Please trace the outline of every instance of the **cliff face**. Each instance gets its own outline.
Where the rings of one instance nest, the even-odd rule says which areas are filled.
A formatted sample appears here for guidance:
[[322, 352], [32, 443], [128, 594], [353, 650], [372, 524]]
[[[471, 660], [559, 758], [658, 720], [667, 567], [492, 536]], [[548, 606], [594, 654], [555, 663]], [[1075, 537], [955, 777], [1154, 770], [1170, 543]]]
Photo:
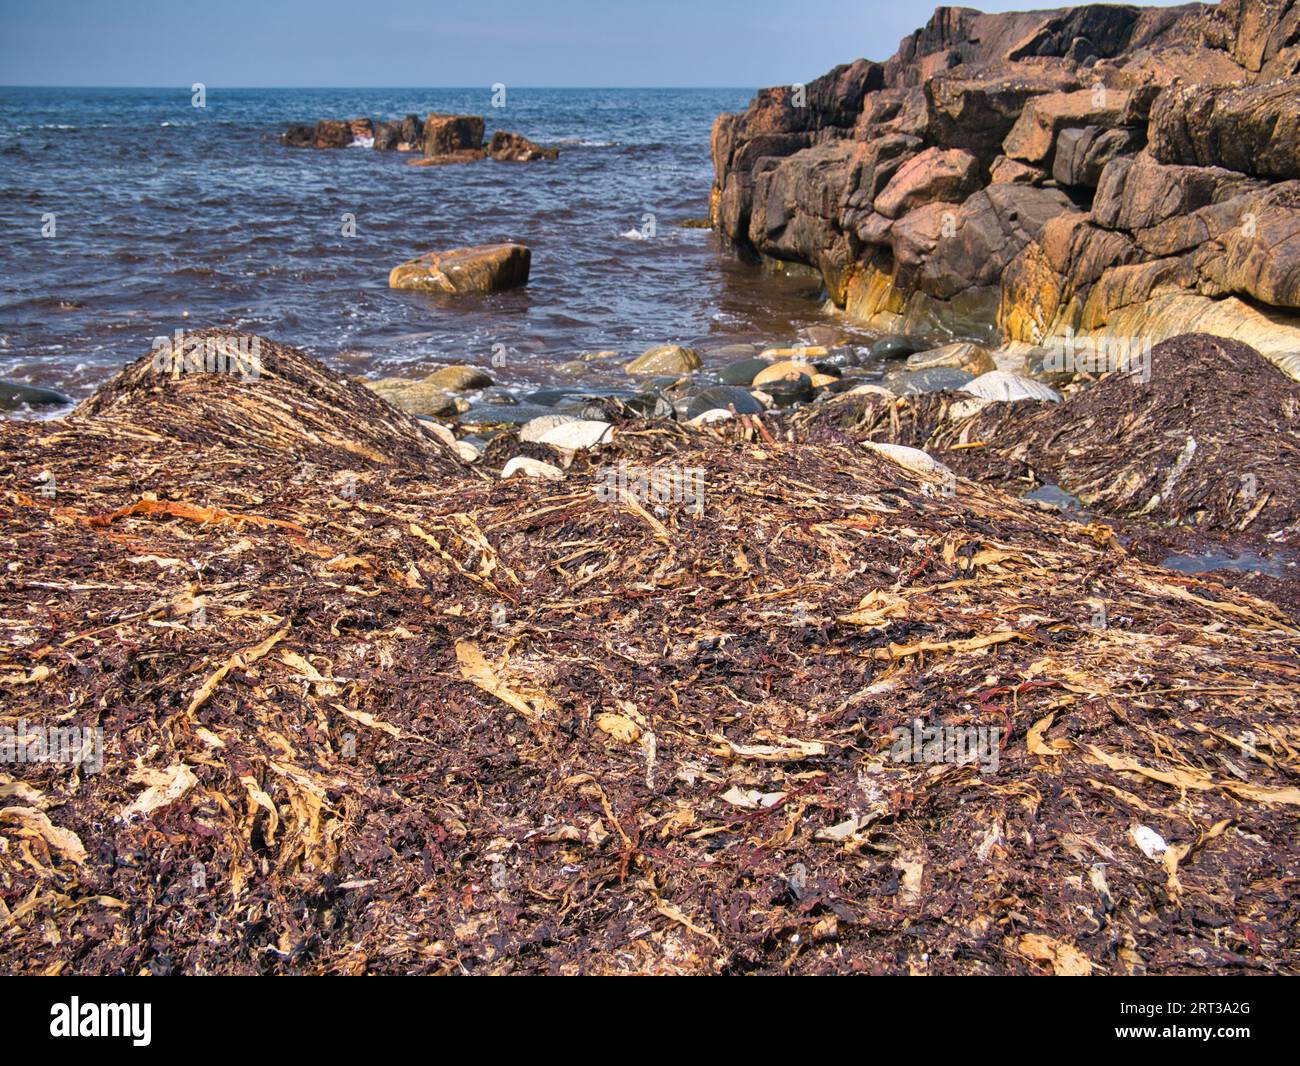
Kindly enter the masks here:
[[1155, 340], [1192, 328], [1232, 328], [1281, 364], [1300, 344], [1300, 0], [1225, 0], [1223, 4], [1154, 9], [1106, 5], [990, 15], [964, 8], [941, 8], [884, 63], [857, 60], [806, 85], [762, 90], [744, 113], [719, 116], [711, 138], [716, 177], [712, 206], [713, 226], [737, 244], [770, 258], [816, 266], [835, 304], [883, 328], [922, 329], [1035, 343], [1065, 332], [1140, 332]]

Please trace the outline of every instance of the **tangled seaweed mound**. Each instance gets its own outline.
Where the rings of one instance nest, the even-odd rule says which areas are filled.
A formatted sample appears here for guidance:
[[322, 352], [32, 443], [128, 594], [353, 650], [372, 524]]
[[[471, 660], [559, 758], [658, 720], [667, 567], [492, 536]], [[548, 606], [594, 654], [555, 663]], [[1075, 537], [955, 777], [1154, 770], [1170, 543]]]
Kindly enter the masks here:
[[[917, 473], [853, 442], [791, 443], [737, 420], [723, 432], [629, 422], [599, 449], [574, 456], [562, 482], [485, 478], [462, 467], [416, 424], [295, 352], [263, 341], [267, 367], [256, 380], [155, 372], [148, 355], [63, 422], [0, 424], [6, 566], [0, 649], [5, 724], [103, 727], [102, 769], [53, 762], [9, 763], [0, 779], [0, 967], [15, 972], [1083, 972], [1298, 971], [1294, 878], [1299, 632], [1266, 602], [1137, 562], [1102, 528], [1048, 518], [994, 488]], [[704, 513], [620, 492], [603, 502], [592, 483], [617, 463], [704, 472]], [[981, 761], [899, 761], [897, 737], [923, 727], [999, 729]], [[48, 470], [55, 495], [32, 487]]]
[[1149, 366], [1136, 373], [1116, 372], [1059, 404], [1041, 401], [986, 404], [973, 413], [968, 393], [933, 393], [894, 399], [878, 395], [845, 397], [800, 413], [797, 420], [806, 432], [834, 427], [856, 438], [922, 448], [963, 475], [1000, 484], [1055, 483], [1067, 489], [1088, 506], [1112, 515], [1191, 525], [1216, 533], [1247, 533], [1259, 541], [1283, 545], [1300, 544], [1300, 385], [1282, 375], [1247, 344], [1209, 335], [1185, 335], [1154, 345]]

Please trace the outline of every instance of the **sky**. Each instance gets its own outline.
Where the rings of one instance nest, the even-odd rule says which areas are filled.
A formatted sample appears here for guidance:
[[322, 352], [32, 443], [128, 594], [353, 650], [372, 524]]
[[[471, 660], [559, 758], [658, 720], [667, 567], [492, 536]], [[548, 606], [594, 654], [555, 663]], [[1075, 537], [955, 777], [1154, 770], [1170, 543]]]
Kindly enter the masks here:
[[[853, 58], [885, 59], [901, 39], [928, 19], [935, 4], [913, 0], [321, 0], [0, 0], [0, 85], [134, 86], [317, 87], [556, 86], [756, 86], [806, 81]], [[1059, 6], [1055, 3], [991, 2], [970, 4], [989, 11]]]

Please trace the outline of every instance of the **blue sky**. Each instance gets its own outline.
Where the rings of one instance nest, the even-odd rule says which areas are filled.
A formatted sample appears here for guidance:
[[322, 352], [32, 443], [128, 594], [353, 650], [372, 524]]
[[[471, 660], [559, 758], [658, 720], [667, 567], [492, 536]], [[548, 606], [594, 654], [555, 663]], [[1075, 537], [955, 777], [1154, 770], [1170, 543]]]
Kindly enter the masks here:
[[[892, 53], [903, 36], [927, 21], [934, 5], [913, 0], [476, 0], [87, 0], [0, 0], [0, 85], [169, 86], [203, 82], [209, 86], [469, 86], [499, 83], [522, 86], [754, 86], [805, 81], [859, 55], [880, 60]], [[1056, 5], [994, 2], [976, 5], [991, 11]]]

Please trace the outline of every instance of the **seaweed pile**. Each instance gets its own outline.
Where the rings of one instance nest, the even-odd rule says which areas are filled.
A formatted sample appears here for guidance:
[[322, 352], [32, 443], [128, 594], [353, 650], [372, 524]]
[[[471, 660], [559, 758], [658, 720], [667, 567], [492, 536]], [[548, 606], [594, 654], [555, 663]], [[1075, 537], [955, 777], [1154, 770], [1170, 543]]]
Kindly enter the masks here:
[[[159, 372], [147, 355], [61, 422], [0, 422], [0, 520], [8, 561], [0, 585], [0, 724], [20, 732], [74, 726], [103, 729], [102, 766], [52, 761], [0, 763], [0, 969], [34, 973], [1079, 973], [1297, 972], [1300, 630], [1274, 605], [1218, 583], [1144, 565], [1104, 525], [1068, 523], [991, 486], [912, 468], [837, 435], [803, 441], [764, 415], [698, 428], [627, 420], [599, 448], [567, 454], [564, 480], [500, 479], [491, 468], [510, 442], [468, 467], [429, 429], [297, 351], [262, 340], [259, 375]], [[669, 476], [703, 470], [703, 512], [662, 496], [592, 490], [619, 463]], [[978, 728], [995, 741], [979, 758], [900, 758], [898, 738], [939, 728]], [[192, 334], [208, 346], [247, 344], [246, 334]]]
[[[801, 439], [826, 437], [897, 444], [923, 449], [959, 474], [1020, 493], [1050, 484], [1064, 488], [1090, 510], [1114, 519], [1127, 536], [1151, 541], [1154, 558], [1177, 548], [1218, 543], [1233, 551], [1293, 551], [1300, 546], [1300, 385], [1279, 372], [1253, 348], [1236, 340], [1190, 333], [1155, 345], [1141, 373], [1111, 372], [1060, 403], [1033, 400], [979, 405], [965, 392], [939, 392], [893, 399], [882, 395], [847, 396], [797, 413], [794, 422]], [[1258, 574], [1251, 581], [1256, 592], [1290, 606], [1300, 618], [1300, 596], [1295, 579], [1280, 582]]]

